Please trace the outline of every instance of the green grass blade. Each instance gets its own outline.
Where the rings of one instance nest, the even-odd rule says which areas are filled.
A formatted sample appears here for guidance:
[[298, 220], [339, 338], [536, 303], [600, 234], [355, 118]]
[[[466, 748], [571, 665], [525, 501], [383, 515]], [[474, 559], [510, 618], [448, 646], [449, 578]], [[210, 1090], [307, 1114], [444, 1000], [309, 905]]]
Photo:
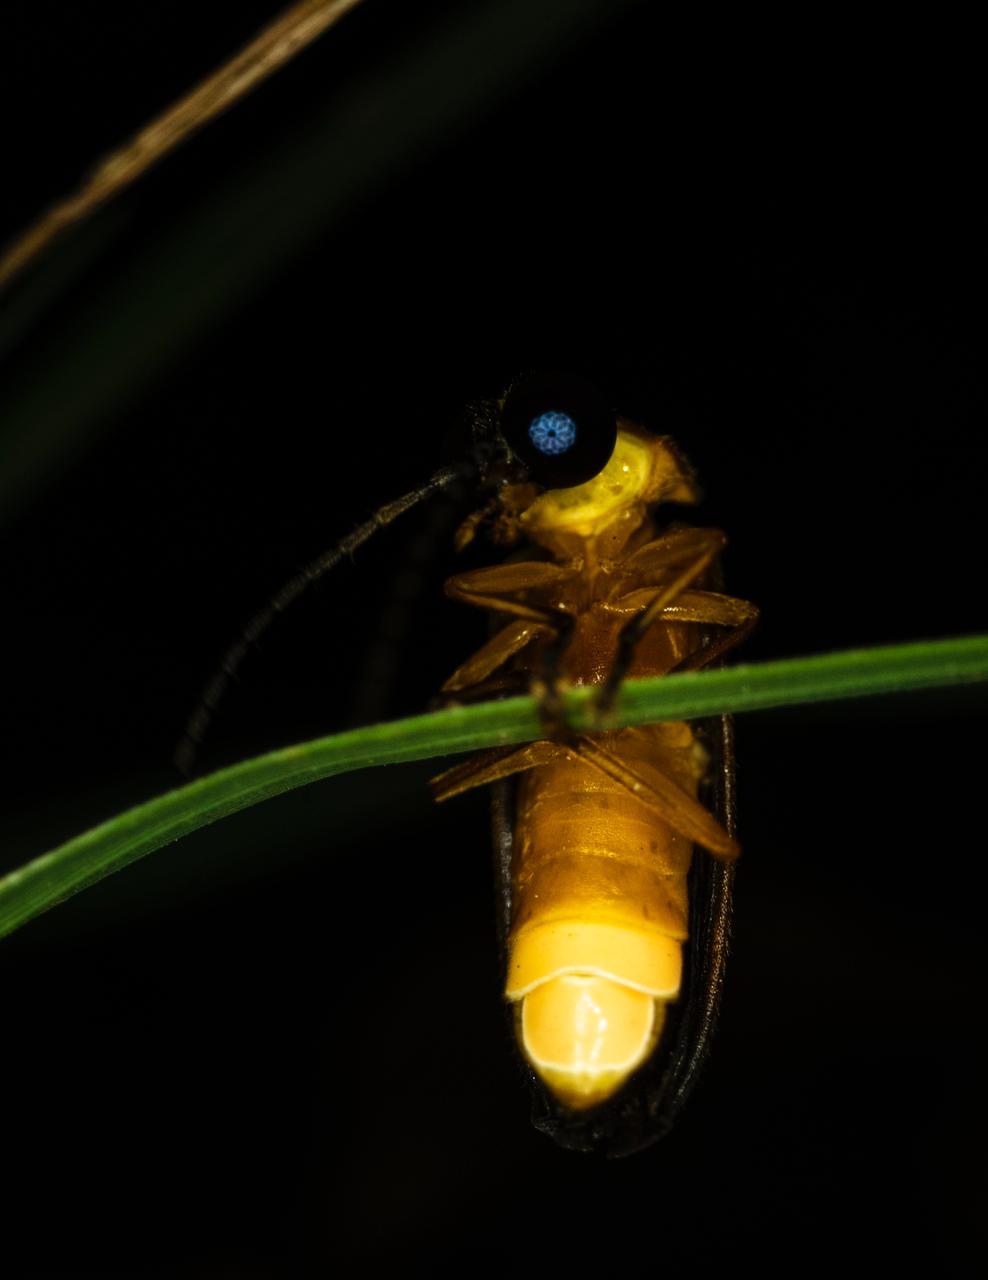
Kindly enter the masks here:
[[729, 712], [740, 712], [984, 681], [988, 656], [988, 635], [853, 650], [753, 665], [739, 665], [714, 671], [685, 674], [674, 678], [628, 681], [623, 688], [619, 704], [620, 724], [632, 725], [673, 718], [689, 719]]
[[[272, 752], [220, 771], [125, 812], [10, 873], [0, 881], [0, 936], [4, 936], [55, 904], [122, 867], [200, 827], [286, 791], [335, 774], [380, 765], [399, 763], [536, 739], [541, 733], [536, 702], [529, 696], [442, 711], [342, 733]], [[616, 708], [615, 725], [625, 726], [667, 719], [684, 719], [858, 696], [988, 680], [988, 635], [854, 651], [626, 682]], [[588, 701], [593, 691], [584, 688], [567, 694], [567, 708], [574, 727], [589, 727]]]

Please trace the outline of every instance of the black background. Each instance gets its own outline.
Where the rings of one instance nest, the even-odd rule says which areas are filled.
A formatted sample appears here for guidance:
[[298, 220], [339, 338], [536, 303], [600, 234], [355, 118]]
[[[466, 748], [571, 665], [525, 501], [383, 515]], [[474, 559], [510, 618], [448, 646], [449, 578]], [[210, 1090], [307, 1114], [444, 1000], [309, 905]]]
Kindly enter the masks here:
[[[632, 4], [383, 177], [338, 221], [60, 449], [28, 484], [3, 530], [5, 792], [2, 865], [10, 866], [177, 782], [169, 754], [210, 666], [241, 623], [295, 568], [431, 471], [464, 402], [496, 392], [518, 368], [564, 365], [597, 379], [624, 412], [676, 437], [698, 468], [707, 498], [696, 518], [727, 529], [729, 586], [764, 609], [748, 660], [984, 630], [984, 219], [963, 31], [680, 27]], [[750, 715], [738, 723], [743, 858], [732, 966], [716, 1053], [678, 1129], [661, 1145], [619, 1164], [566, 1154], [534, 1131], [499, 1009], [485, 796], [432, 807], [425, 766], [376, 771], [316, 785], [201, 831], [62, 906], [2, 944], [3, 1256], [15, 1274], [253, 1276], [327, 1273], [335, 1263], [443, 1261], [648, 1269], [910, 1265], [963, 1276], [985, 1245], [981, 1034], [983, 694], [966, 690]], [[298, 608], [250, 661], [204, 755], [205, 768], [365, 719], [416, 712], [484, 634], [484, 620], [442, 600], [452, 515], [411, 517]], [[11, 232], [276, 11], [261, 2], [209, 14], [187, 0], [154, 12], [105, 1], [9, 7], [4, 230]], [[72, 347], [92, 305], [216, 189], [294, 137], [346, 79], [365, 77], [450, 18], [457, 6], [368, 3], [320, 46], [159, 169], [121, 203], [105, 247], [9, 356], [12, 379]]]

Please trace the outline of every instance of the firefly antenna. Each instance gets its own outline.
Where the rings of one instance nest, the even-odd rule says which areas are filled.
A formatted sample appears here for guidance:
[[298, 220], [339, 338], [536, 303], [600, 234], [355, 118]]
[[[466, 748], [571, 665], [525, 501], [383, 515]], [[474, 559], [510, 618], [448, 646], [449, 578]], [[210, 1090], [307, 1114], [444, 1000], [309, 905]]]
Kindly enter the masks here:
[[333, 547], [322, 553], [299, 571], [250, 619], [237, 639], [227, 650], [214, 673], [204, 688], [197, 706], [187, 723], [175, 755], [176, 766], [186, 776], [190, 775], [203, 740], [219, 704], [250, 650], [281, 614], [299, 599], [310, 586], [331, 571], [343, 558], [352, 554], [377, 532], [383, 529], [409, 510], [470, 476], [475, 470], [474, 464], [462, 463], [439, 470], [425, 483], [394, 501], [383, 506]]

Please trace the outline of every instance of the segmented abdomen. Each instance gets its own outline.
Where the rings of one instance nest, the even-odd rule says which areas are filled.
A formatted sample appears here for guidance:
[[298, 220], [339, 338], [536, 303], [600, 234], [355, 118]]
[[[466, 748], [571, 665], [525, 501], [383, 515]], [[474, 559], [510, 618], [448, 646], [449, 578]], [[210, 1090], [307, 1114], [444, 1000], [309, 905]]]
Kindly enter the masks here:
[[[534, 985], [563, 970], [604, 973], [621, 982], [669, 999], [678, 992], [681, 946], [687, 935], [687, 878], [693, 845], [661, 819], [650, 804], [588, 762], [567, 759], [528, 771], [520, 780], [517, 806], [507, 995], [515, 998]], [[677, 722], [598, 735], [599, 744], [632, 770], [661, 770], [694, 797], [702, 769], [701, 753], [689, 725]]]

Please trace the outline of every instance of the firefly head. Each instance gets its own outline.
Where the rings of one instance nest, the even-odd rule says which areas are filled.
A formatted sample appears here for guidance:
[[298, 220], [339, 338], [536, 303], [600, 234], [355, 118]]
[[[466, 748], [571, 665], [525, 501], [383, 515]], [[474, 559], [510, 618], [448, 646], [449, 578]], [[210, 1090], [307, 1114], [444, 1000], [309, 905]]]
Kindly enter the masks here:
[[699, 497], [692, 471], [667, 437], [658, 437], [616, 414], [593, 386], [578, 378], [542, 375], [521, 381], [510, 390], [501, 407], [501, 429], [511, 451], [521, 461], [530, 480], [543, 491], [528, 486], [517, 506], [521, 531], [555, 552], [575, 552], [574, 542], [600, 540], [602, 551], [615, 552], [642, 523], [647, 509], [663, 501], [695, 503]]

